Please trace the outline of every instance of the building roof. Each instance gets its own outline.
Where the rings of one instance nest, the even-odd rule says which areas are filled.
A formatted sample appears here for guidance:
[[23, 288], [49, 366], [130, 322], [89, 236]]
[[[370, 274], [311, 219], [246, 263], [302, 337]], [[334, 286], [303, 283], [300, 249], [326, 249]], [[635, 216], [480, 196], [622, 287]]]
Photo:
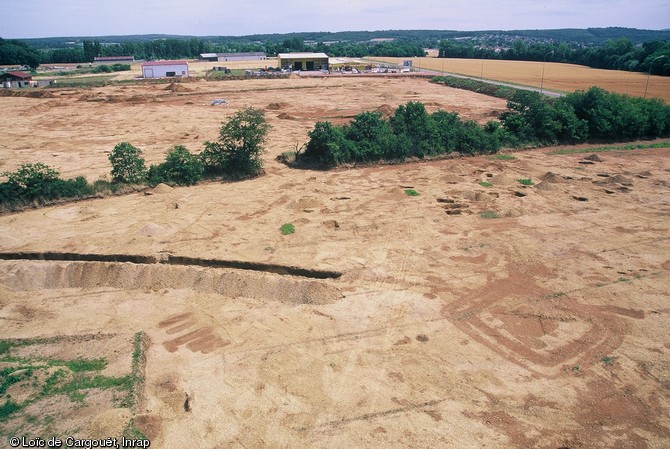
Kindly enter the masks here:
[[17, 78], [32, 78], [32, 75], [28, 73], [20, 71], [11, 71], [3, 74], [1, 75], [9, 75], [13, 76]]
[[245, 56], [266, 56], [266, 53], [262, 52], [239, 52], [237, 53], [218, 53], [217, 56], [222, 57], [226, 57]]
[[130, 55], [128, 56], [108, 56], [94, 57], [94, 61], [106, 61], [125, 60], [134, 60], [134, 56]]
[[153, 66], [174, 65], [188, 65], [188, 62], [185, 60], [164, 60], [160, 61], [154, 61], [146, 62], [142, 63], [142, 67], [148, 66], [149, 67]]
[[303, 52], [301, 53], [279, 53], [278, 56], [281, 59], [304, 59], [317, 58], [321, 59], [328, 58], [328, 55], [324, 53], [317, 53]]
[[199, 57], [204, 58], [216, 58], [219, 56], [215, 53], [204, 53], [199, 55], [201, 56]]

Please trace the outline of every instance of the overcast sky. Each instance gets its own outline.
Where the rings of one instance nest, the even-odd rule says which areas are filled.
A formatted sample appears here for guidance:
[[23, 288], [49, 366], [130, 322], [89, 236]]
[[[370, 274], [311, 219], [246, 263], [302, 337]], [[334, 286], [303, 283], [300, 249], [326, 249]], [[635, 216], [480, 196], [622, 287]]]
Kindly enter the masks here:
[[646, 29], [670, 29], [670, 0], [383, 0], [102, 0], [17, 0], [7, 2], [0, 9], [0, 38], [15, 38], [141, 34], [214, 35], [239, 35], [315, 31], [383, 30], [392, 29], [493, 30], [606, 27], [616, 26]]

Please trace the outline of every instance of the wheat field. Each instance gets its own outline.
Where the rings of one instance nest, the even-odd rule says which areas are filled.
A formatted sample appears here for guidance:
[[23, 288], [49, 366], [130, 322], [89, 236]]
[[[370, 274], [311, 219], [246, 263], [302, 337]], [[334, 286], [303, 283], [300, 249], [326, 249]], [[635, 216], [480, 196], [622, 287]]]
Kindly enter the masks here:
[[[543, 87], [548, 90], [562, 92], [570, 92], [587, 89], [592, 86], [599, 86], [609, 91], [636, 96], [643, 96], [648, 77], [647, 98], [658, 97], [670, 103], [670, 78], [658, 76], [648, 76], [644, 73], [596, 69], [573, 64], [551, 63], [547, 62], [544, 66], [544, 78]], [[438, 58], [425, 57], [412, 59], [414, 68], [421, 68], [441, 72], [453, 73], [529, 86], [540, 87], [542, 83], [543, 62], [537, 62], [466, 59]], [[370, 58], [379, 61], [394, 63], [401, 63], [405, 58]]]

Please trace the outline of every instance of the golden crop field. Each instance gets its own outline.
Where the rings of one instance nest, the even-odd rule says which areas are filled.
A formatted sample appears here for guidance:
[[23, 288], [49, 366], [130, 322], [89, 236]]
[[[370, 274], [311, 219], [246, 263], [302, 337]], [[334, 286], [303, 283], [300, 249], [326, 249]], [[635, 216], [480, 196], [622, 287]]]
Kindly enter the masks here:
[[[552, 91], [571, 92], [578, 90], [584, 90], [595, 85], [610, 91], [636, 96], [643, 96], [648, 76], [644, 73], [597, 69], [572, 64], [552, 63], [546, 63], [544, 69], [544, 88]], [[450, 58], [442, 59], [427, 57], [412, 59], [414, 67], [460, 74], [530, 86], [541, 87], [543, 63], [539, 62], [468, 59], [454, 59]], [[670, 77], [650, 76], [648, 85], [647, 98], [658, 97], [670, 103]], [[375, 60], [399, 64], [406, 58], [369, 58]]]

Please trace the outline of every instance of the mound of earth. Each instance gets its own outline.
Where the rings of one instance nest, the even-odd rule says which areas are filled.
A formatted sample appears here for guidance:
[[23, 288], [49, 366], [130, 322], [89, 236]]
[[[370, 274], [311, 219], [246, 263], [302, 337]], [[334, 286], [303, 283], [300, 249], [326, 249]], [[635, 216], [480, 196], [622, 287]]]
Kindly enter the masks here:
[[170, 193], [173, 189], [173, 188], [166, 184], [162, 183], [159, 183], [153, 190], [154, 193], [161, 194]]
[[547, 172], [541, 176], [540, 177], [541, 180], [547, 183], [565, 183], [564, 179], [560, 176], [552, 172]]
[[617, 175], [611, 176], [602, 181], [594, 181], [594, 184], [601, 185], [621, 185], [631, 187], [633, 184], [632, 180], [622, 175], [618, 174]]
[[0, 263], [0, 283], [15, 291], [33, 291], [43, 289], [56, 289], [79, 288], [88, 289], [104, 287], [128, 290], [142, 290], [187, 289], [202, 293], [210, 293], [228, 297], [243, 297], [267, 301], [278, 301], [291, 304], [328, 304], [342, 299], [342, 294], [336, 287], [319, 281], [298, 279], [293, 277], [261, 272], [160, 264], [145, 264], [102, 262], [4, 262]]
[[284, 102], [274, 102], [269, 104], [268, 104], [265, 109], [268, 110], [279, 110], [285, 108], [289, 106], [289, 104]]
[[535, 185], [535, 189], [543, 191], [548, 191], [553, 190], [556, 188], [548, 181], [542, 181]]
[[461, 163], [456, 163], [452, 164], [449, 164], [445, 169], [451, 173], [459, 175], [466, 175], [471, 173], [472, 169], [469, 167]]
[[494, 185], [501, 186], [510, 186], [515, 184], [515, 179], [511, 177], [504, 173], [500, 173], [490, 178], [490, 182]]
[[283, 113], [278, 114], [277, 118], [285, 120], [296, 120], [296, 117], [293, 116], [287, 113], [283, 112]]
[[455, 184], [459, 182], [461, 182], [461, 178], [457, 175], [452, 173], [445, 175], [442, 178], [443, 181], [448, 184]]
[[520, 208], [510, 208], [502, 213], [503, 218], [504, 217], [511, 218], [516, 218], [521, 216], [525, 213], [524, 209]]
[[393, 115], [395, 111], [393, 107], [388, 104], [382, 104], [382, 105], [375, 109], [375, 111], [380, 113], [385, 117], [389, 117]]
[[174, 92], [191, 92], [192, 90], [178, 83], [173, 82], [168, 85], [163, 89], [166, 90]]
[[603, 158], [602, 160], [597, 154], [592, 154], [585, 157], [584, 156], [584, 160], [598, 162], [603, 162]]

